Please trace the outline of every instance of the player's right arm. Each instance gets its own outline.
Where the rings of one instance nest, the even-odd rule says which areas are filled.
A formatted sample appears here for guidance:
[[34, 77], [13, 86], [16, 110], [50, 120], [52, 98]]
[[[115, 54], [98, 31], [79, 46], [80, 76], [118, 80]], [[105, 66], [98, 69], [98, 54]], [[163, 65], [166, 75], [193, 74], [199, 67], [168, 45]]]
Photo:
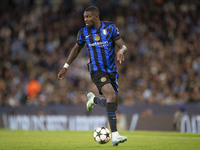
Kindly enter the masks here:
[[68, 57], [66, 62], [67, 66], [66, 68], [65, 64], [62, 69], [60, 71], [57, 76], [60, 80], [64, 78], [63, 76], [65, 72], [66, 72], [68, 67], [74, 60], [78, 55], [82, 48], [83, 48], [84, 44], [79, 45], [79, 44], [76, 43], [75, 45], [70, 52], [70, 53]]

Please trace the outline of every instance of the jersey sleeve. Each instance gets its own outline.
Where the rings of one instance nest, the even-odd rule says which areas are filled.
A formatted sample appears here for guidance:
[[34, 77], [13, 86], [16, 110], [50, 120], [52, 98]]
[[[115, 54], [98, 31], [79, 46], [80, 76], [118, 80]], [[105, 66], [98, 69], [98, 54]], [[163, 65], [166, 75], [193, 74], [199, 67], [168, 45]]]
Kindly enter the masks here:
[[119, 30], [114, 24], [113, 26], [113, 40], [115, 41], [121, 38], [120, 33], [119, 35]]
[[86, 43], [85, 42], [83, 38], [83, 30], [82, 29], [80, 30], [79, 31], [77, 35], [77, 43], [78, 45], [82, 45]]

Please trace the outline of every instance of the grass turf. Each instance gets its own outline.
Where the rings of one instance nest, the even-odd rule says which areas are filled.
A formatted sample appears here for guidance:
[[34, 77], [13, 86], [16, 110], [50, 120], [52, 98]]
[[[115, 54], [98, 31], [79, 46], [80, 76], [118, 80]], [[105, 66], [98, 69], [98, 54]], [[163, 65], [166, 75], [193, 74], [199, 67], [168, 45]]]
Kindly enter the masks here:
[[124, 132], [120, 132], [120, 134], [128, 137], [128, 141], [124, 143], [118, 145], [118, 147], [113, 147], [110, 140], [109, 143], [102, 145], [95, 142], [93, 138], [93, 131], [25, 131], [17, 130], [13, 131], [9, 130], [5, 130], [1, 129], [0, 132], [0, 150], [102, 150], [115, 150], [113, 149], [122, 150], [200, 150], [200, 134], [188, 134], [184, 133], [184, 134], [176, 132], [166, 132], [144, 131], [136, 131], [132, 132], [128, 131]]

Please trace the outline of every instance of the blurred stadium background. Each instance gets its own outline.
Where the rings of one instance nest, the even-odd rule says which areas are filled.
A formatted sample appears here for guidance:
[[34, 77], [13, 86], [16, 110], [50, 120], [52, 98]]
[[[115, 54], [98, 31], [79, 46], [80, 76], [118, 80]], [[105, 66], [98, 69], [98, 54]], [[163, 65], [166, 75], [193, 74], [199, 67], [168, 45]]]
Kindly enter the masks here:
[[[57, 80], [57, 74], [65, 62], [70, 50], [76, 41], [76, 36], [79, 29], [84, 26], [83, 17], [82, 15], [85, 8], [91, 5], [96, 5], [100, 10], [101, 20], [107, 20], [111, 21], [117, 25], [124, 40], [128, 48], [125, 63], [117, 67], [120, 73], [119, 82], [120, 91], [119, 120], [119, 126], [121, 130], [162, 130], [200, 133], [200, 19], [200, 1], [195, 0], [92, 0], [0, 0], [0, 128], [16, 129], [63, 130], [67, 129], [74, 130], [90, 130], [106, 123], [105, 109], [98, 107], [91, 113], [87, 113], [85, 108], [86, 98], [86, 92], [91, 91], [98, 95], [96, 87], [90, 80], [90, 76], [87, 67], [88, 56], [86, 48], [84, 49], [70, 67], [63, 81]], [[86, 119], [88, 123], [84, 127], [83, 125]]]

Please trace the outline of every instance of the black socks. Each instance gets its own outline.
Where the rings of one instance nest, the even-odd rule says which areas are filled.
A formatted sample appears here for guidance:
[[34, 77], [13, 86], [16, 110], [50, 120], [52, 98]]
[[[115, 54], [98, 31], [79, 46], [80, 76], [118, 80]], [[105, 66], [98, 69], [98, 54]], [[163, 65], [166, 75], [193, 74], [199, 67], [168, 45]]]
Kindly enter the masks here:
[[98, 104], [103, 107], [107, 106], [106, 105], [106, 99], [104, 98], [95, 97], [94, 99], [94, 103], [97, 104]]
[[111, 132], [113, 132], [117, 131], [116, 123], [117, 123], [115, 108], [115, 106], [116, 108], [115, 103], [106, 103], [106, 99], [104, 98], [95, 97], [94, 99], [94, 103], [97, 104], [98, 104], [103, 107], [106, 107], [107, 111], [108, 120], [110, 125]]
[[113, 132], [117, 131], [116, 123], [117, 123], [116, 115], [115, 108], [115, 103], [107, 103], [106, 107], [107, 109], [107, 114], [110, 126], [111, 132]]

